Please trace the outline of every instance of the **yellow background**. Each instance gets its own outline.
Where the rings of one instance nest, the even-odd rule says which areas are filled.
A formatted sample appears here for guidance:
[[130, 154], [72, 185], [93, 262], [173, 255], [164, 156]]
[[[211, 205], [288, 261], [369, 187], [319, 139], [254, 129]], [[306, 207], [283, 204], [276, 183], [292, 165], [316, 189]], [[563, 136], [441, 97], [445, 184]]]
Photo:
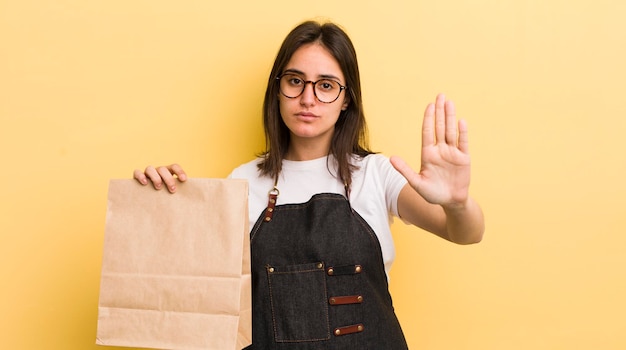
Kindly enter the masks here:
[[193, 177], [222, 177], [263, 148], [260, 112], [265, 83], [280, 42], [291, 28], [306, 18], [329, 18], [345, 26], [359, 53], [365, 102], [373, 148], [388, 155], [399, 154], [418, 166], [422, 110], [441, 91], [456, 102], [459, 115], [469, 121], [473, 167], [472, 192], [486, 212], [487, 231], [483, 243], [468, 247], [456, 246], [401, 223], [393, 224], [398, 252], [390, 286], [411, 349], [626, 349], [626, 212], [625, 207], [626, 133], [626, 4], [618, 1], [510, 0], [364, 1], [168, 1], [0, 0], [0, 8], [0, 296], [0, 347], [7, 349], [99, 349], [94, 345], [108, 179], [130, 177], [134, 168], [180, 162]]

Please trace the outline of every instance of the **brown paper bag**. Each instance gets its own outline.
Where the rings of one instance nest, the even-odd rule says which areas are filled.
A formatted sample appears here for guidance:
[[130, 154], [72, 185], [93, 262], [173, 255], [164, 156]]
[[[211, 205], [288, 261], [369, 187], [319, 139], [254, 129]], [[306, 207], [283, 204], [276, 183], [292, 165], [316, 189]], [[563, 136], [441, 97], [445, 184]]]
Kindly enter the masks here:
[[223, 179], [192, 179], [180, 184], [175, 194], [142, 186], [130, 180], [110, 180], [105, 233], [96, 343], [102, 345], [171, 349], [241, 349], [251, 343], [251, 281], [247, 198], [249, 186], [245, 180]]

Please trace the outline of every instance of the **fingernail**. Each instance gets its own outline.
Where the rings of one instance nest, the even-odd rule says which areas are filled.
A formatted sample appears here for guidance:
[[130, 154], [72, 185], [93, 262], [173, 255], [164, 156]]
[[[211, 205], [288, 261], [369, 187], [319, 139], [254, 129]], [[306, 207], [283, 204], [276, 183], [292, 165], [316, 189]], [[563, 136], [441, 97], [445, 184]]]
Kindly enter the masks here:
[[171, 192], [174, 192], [176, 190], [176, 186], [171, 186], [170, 189]]

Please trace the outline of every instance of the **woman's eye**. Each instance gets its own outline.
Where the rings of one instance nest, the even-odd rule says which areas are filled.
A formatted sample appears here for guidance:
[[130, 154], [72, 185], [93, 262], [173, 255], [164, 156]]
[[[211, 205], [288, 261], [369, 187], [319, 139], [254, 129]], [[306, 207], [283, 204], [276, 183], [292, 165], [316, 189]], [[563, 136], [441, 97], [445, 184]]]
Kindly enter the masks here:
[[302, 84], [302, 80], [298, 78], [292, 78], [288, 81], [290, 81], [290, 84], [295, 85], [300, 85]]
[[335, 86], [334, 86], [333, 82], [325, 81], [321, 81], [320, 84], [319, 84], [322, 89], [328, 91], [328, 90], [332, 90]]

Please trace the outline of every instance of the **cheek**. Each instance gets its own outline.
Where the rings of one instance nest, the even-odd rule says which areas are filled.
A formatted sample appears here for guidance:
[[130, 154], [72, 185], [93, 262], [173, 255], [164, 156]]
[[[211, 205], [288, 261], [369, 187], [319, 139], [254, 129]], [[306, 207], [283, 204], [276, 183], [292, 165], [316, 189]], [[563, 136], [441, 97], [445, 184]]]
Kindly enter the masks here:
[[287, 103], [291, 101], [285, 101], [285, 98], [279, 97], [279, 106], [278, 104], [280, 114], [282, 119], [282, 116], [288, 114], [289, 107], [289, 103]]
[[332, 113], [335, 114], [337, 119], [338, 119], [340, 115], [344, 110], [344, 105], [338, 103], [332, 107]]
[[279, 106], [282, 109], [294, 104], [298, 104], [299, 99], [297, 98], [291, 98], [291, 99], [286, 97], [281, 94], [277, 95]]

